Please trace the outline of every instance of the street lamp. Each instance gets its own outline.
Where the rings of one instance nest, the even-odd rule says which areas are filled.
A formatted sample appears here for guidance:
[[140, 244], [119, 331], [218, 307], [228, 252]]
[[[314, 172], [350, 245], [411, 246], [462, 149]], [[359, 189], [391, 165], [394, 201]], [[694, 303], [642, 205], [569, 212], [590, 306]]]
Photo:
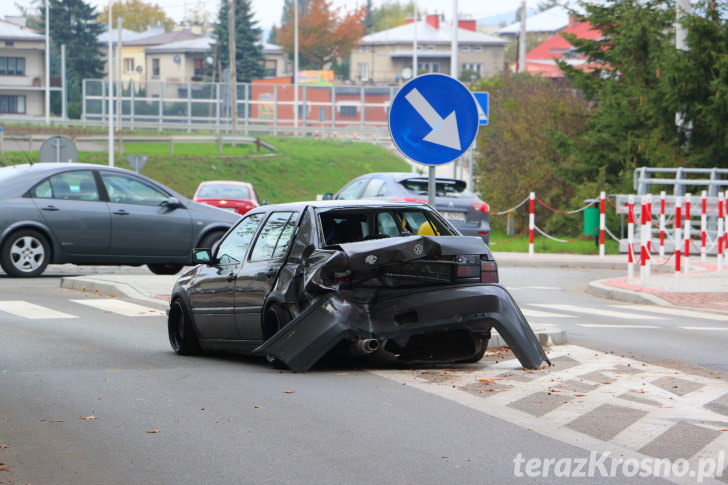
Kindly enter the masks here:
[[109, 91], [108, 109], [109, 111], [108, 134], [108, 148], [109, 166], [114, 166], [114, 124], [113, 120], [114, 116], [113, 74], [113, 58], [112, 35], [112, 4], [113, 0], [109, 0], [108, 9], [108, 69]]

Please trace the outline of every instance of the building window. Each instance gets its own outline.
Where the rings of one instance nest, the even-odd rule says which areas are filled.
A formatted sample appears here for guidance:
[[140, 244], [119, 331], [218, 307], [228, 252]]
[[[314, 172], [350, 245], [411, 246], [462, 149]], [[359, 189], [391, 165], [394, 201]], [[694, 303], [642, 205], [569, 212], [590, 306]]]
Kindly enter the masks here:
[[5, 41], [5, 47], [14, 47], [14, 41]]
[[134, 63], [134, 58], [124, 58], [123, 63], [124, 61], [124, 71], [127, 73], [133, 73], [135, 68]]
[[339, 116], [342, 117], [352, 117], [356, 116], [357, 108], [356, 106], [351, 105], [349, 106], [345, 105], [341, 105], [339, 108]]
[[484, 50], [483, 47], [484, 46], [474, 46], [473, 49], [476, 52], [482, 52]]
[[264, 63], [265, 76], [270, 77], [275, 77], [277, 73], [277, 61], [275, 60], [265, 60]]
[[25, 58], [19, 57], [0, 57], [0, 75], [25, 75]]
[[463, 45], [462, 47], [461, 45], [461, 51], [464, 52], [469, 52], [471, 51], [471, 47], [467, 45]]
[[202, 58], [197, 58], [193, 59], [193, 65], [194, 67], [193, 76], [196, 77], [200, 78], [204, 76], [205, 72], [205, 66], [204, 59]]
[[440, 63], [418, 63], [418, 73], [423, 73], [421, 72], [430, 73], [439, 73], [440, 71]]
[[157, 79], [160, 75], [160, 59], [158, 58], [153, 58], [152, 61], [152, 76]]
[[357, 74], [359, 78], [362, 82], [365, 82], [369, 80], [369, 67], [368, 63], [358, 63], [357, 66]]
[[425, 48], [427, 49], [425, 50], [432, 51], [436, 50], [436, 47], [433, 45], [429, 45]]
[[26, 114], [26, 97], [23, 95], [0, 95], [0, 113], [9, 113]]
[[462, 66], [461, 71], [469, 70], [473, 71], [479, 75], [482, 75], [482, 63], [463, 63]]

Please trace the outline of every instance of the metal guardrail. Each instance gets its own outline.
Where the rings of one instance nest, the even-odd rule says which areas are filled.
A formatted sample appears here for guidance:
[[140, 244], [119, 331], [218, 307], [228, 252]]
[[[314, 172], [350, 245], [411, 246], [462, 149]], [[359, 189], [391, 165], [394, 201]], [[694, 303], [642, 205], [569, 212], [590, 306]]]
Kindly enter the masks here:
[[[673, 190], [673, 196], [683, 196], [687, 193], [698, 193], [707, 187], [708, 197], [717, 197], [718, 192], [728, 189], [728, 179], [722, 177], [728, 175], [728, 169], [713, 168], [709, 169], [687, 168], [658, 168], [642, 167], [635, 170], [633, 178], [633, 187], [638, 196], [655, 193], [651, 188], [660, 186], [658, 192], [665, 189], [661, 187], [672, 186]], [[671, 178], [663, 177], [670, 174]], [[652, 176], [653, 174], [661, 177]]]

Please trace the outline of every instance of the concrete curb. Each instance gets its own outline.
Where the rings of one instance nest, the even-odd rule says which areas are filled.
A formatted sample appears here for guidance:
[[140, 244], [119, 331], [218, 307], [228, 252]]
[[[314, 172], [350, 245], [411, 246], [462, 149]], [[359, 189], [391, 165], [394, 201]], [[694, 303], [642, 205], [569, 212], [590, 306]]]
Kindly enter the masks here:
[[646, 292], [640, 292], [612, 287], [602, 283], [607, 280], [590, 281], [587, 286], [587, 293], [603, 298], [631, 303], [648, 304], [662, 306], [674, 306], [661, 298], [653, 294]]
[[167, 302], [156, 298], [149, 297], [136, 290], [133, 286], [124, 283], [114, 282], [106, 282], [89, 279], [85, 277], [62, 277], [60, 284], [61, 288], [66, 288], [89, 292], [97, 292], [105, 294], [122, 294], [127, 297], [135, 300], [139, 300], [165, 309], [169, 306]]

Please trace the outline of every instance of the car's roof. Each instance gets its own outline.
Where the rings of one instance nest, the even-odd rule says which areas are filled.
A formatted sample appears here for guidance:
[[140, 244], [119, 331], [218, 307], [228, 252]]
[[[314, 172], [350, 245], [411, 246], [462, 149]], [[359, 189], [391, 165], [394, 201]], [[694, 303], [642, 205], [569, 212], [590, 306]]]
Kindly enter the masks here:
[[[412, 179], [419, 179], [428, 180], [429, 178], [428, 174], [421, 174], [410, 172], [375, 172], [362, 175], [364, 177], [379, 176], [385, 178], [390, 178], [398, 182], [403, 180]], [[460, 179], [441, 177], [437, 176], [435, 180], [442, 181], [458, 181], [465, 182]]]
[[318, 210], [325, 209], [348, 208], [369, 208], [392, 207], [415, 207], [420, 208], [429, 207], [422, 203], [410, 202], [396, 202], [384, 200], [358, 199], [352, 200], [334, 200], [306, 201], [276, 204], [270, 204], [262, 206], [256, 209], [257, 211], [286, 210], [301, 210], [307, 207], [311, 207]]
[[207, 185], [227, 185], [244, 186], [248, 187], [252, 185], [247, 182], [240, 181], [220, 180], [211, 180], [207, 181], [200, 182], [200, 186]]

